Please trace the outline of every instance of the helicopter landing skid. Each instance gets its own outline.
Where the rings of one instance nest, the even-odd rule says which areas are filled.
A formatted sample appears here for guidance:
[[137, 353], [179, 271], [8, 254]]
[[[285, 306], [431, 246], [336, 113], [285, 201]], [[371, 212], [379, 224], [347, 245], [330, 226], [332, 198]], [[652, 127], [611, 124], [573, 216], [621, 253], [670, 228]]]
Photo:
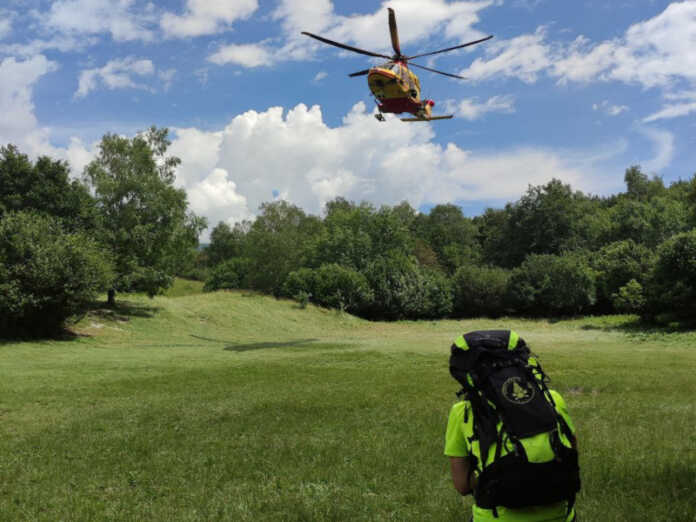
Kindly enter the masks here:
[[376, 113], [374, 116], [378, 121], [382, 122], [386, 121], [385, 118], [382, 113]]

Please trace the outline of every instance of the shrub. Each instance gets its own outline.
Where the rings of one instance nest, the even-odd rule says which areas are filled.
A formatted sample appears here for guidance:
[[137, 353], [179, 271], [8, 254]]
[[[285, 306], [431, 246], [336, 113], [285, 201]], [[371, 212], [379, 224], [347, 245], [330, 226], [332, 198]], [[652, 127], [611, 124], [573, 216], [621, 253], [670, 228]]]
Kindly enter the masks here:
[[315, 271], [313, 301], [319, 305], [340, 309], [352, 313], [358, 313], [366, 308], [371, 302], [373, 298], [373, 293], [364, 275], [352, 269], [335, 264], [325, 264]]
[[0, 222], [0, 336], [33, 334], [42, 335], [55, 332], [71, 317], [80, 313], [111, 283], [113, 276], [112, 267], [94, 240], [79, 232], [71, 233], [65, 232], [60, 223], [54, 218], [27, 212], [6, 213]]
[[622, 313], [641, 313], [644, 309], [646, 302], [642, 285], [634, 279], [631, 279], [627, 284], [619, 288], [618, 292], [612, 294], [612, 304], [615, 310]]
[[654, 315], [667, 312], [682, 317], [694, 317], [696, 313], [696, 229], [679, 234], [661, 244], [658, 249], [656, 265], [648, 285], [647, 296], [647, 311]]
[[250, 261], [245, 258], [233, 258], [218, 265], [211, 270], [203, 289], [207, 292], [225, 289], [232, 289], [245, 288], [250, 267]]
[[496, 267], [487, 267], [471, 265], [464, 265], [457, 270], [453, 278], [454, 292], [454, 307], [453, 312], [455, 316], [471, 317], [484, 316], [490, 316], [495, 317], [503, 314], [506, 306], [506, 294], [510, 271]]
[[282, 296], [293, 298], [302, 294], [306, 294], [310, 296], [314, 294], [315, 282], [315, 270], [304, 267], [289, 273], [282, 287]]
[[366, 316], [372, 319], [399, 319], [438, 318], [451, 314], [453, 297], [451, 283], [447, 277], [436, 271], [421, 268], [413, 258], [395, 254], [388, 256], [379, 256], [368, 265], [366, 276], [374, 293], [374, 298]]
[[[650, 249], [629, 239], [615, 242], [605, 246], [593, 256], [592, 265], [597, 275], [597, 304], [601, 312], [609, 312], [613, 310], [614, 296], [619, 294], [621, 288], [626, 286], [632, 279], [635, 283], [629, 291], [634, 292], [636, 288], [636, 284], [642, 288], [655, 263], [655, 255]], [[620, 298], [621, 306], [627, 305]]]
[[551, 316], [580, 314], [595, 303], [595, 275], [584, 257], [576, 254], [568, 254], [561, 256], [547, 255], [529, 255], [521, 265], [513, 271], [509, 280], [507, 294], [512, 306], [520, 313], [538, 316], [544, 315]]

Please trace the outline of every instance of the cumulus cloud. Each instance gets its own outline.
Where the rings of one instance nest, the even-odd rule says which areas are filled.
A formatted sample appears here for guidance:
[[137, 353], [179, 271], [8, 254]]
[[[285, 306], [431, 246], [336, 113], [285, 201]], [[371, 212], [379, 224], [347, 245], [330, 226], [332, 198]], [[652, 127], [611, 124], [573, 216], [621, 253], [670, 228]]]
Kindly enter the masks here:
[[139, 40], [148, 41], [153, 40], [154, 36], [152, 29], [154, 18], [147, 6], [143, 9], [137, 9], [135, 0], [58, 0], [53, 2], [48, 12], [39, 14], [38, 18], [44, 27], [62, 34], [90, 34], [109, 33], [115, 41], [126, 41]]
[[109, 61], [104, 67], [84, 70], [80, 74], [78, 88], [74, 95], [75, 98], [83, 97], [97, 88], [101, 81], [109, 90], [127, 88], [148, 89], [147, 85], [136, 83], [133, 79], [133, 75], [142, 76], [151, 76], [155, 71], [153, 63], [148, 59], [137, 59], [133, 57], [129, 57], [122, 59], [117, 59]]
[[257, 0], [187, 0], [185, 13], [178, 15], [168, 12], [161, 17], [160, 25], [166, 36], [173, 37], [193, 37], [218, 33], [229, 27], [234, 21], [247, 18], [257, 10], [258, 6]]
[[470, 121], [475, 120], [490, 112], [511, 113], [515, 112], [514, 104], [515, 100], [514, 96], [508, 95], [503, 96], [493, 96], [484, 102], [479, 103], [477, 98], [470, 98], [464, 99], [458, 102], [447, 102], [445, 110], [447, 113], [454, 112], [456, 116], [464, 118]]
[[499, 75], [514, 77], [528, 83], [534, 83], [542, 71], [562, 83], [570, 82], [617, 81], [641, 85], [645, 87], [668, 87], [681, 80], [696, 82], [696, 53], [692, 52], [696, 37], [696, 1], [688, 0], [681, 2], [673, 2], [661, 13], [650, 19], [633, 25], [620, 37], [595, 44], [582, 35], [569, 44], [553, 44], [546, 41], [546, 31], [542, 26], [534, 34], [524, 35], [487, 47], [488, 57], [475, 60], [462, 74], [476, 80], [480, 80]]
[[40, 78], [58, 69], [56, 64], [40, 54], [24, 61], [19, 61], [12, 57], [0, 60], [0, 108], [0, 144], [12, 143], [23, 148], [38, 152], [42, 143], [45, 132], [38, 128], [38, 124], [34, 112], [34, 105], [32, 99], [33, 88]]
[[594, 111], [600, 111], [605, 113], [611, 116], [617, 116], [629, 110], [629, 107], [625, 105], [616, 105], [612, 104], [607, 100], [603, 100], [602, 102], [593, 104], [592, 107]]
[[[336, 14], [331, 0], [281, 0], [272, 15], [275, 20], [280, 21], [283, 31], [282, 43], [272, 49], [264, 43], [257, 42], [247, 45], [266, 50], [269, 58], [276, 60], [302, 60], [312, 58], [317, 50], [328, 47], [299, 34], [304, 31], [320, 34], [328, 38], [378, 52], [392, 54], [387, 22], [387, 5], [395, 10], [398, 24], [400, 44], [405, 53], [412, 47], [415, 55], [416, 45], [430, 39], [434, 33], [451, 40], [462, 42], [479, 38], [485, 34], [473, 27], [479, 22], [478, 12], [496, 3], [492, 0], [470, 1], [423, 0], [418, 2], [411, 0], [392, 0], [384, 3], [372, 13], [346, 16]], [[214, 63], [235, 63], [249, 67], [258, 66], [258, 60], [221, 60]], [[221, 46], [217, 54], [229, 46]]]
[[171, 152], [182, 159], [177, 175], [177, 183], [188, 191], [195, 210], [208, 217], [213, 226], [219, 221], [233, 221], [253, 214], [262, 202], [282, 197], [312, 213], [320, 213], [325, 203], [339, 195], [357, 201], [365, 200], [378, 204], [396, 204], [405, 200], [415, 207], [428, 203], [515, 199], [526, 190], [528, 184], [542, 184], [556, 176], [579, 189], [595, 192], [611, 190], [604, 175], [591, 176], [596, 171], [591, 164], [565, 159], [571, 155], [539, 148], [515, 148], [491, 151], [467, 150], [451, 143], [444, 146], [435, 142], [433, 128], [428, 125], [405, 125], [392, 116], [383, 124], [377, 124], [363, 103], [357, 103], [340, 125], [332, 128], [325, 124], [319, 106], [307, 107], [301, 104], [288, 111], [276, 106], [264, 112], [249, 111], [233, 118], [223, 129], [209, 132], [197, 129], [176, 129]]
[[267, 66], [273, 64], [275, 59], [271, 52], [264, 46], [260, 44], [243, 44], [239, 45], [233, 44], [222, 46], [214, 53], [207, 58], [210, 62], [221, 65], [232, 63], [244, 66], [250, 68], [261, 66]]

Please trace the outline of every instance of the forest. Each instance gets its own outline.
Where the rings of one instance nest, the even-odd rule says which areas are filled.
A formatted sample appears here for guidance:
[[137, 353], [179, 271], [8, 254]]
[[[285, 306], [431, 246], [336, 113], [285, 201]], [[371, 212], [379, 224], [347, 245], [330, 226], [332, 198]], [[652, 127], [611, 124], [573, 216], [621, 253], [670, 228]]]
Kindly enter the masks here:
[[232, 224], [220, 222], [211, 230], [210, 243], [202, 247], [197, 240], [208, 223], [189, 209], [185, 191], [174, 186], [178, 158], [167, 155], [168, 130], [154, 127], [132, 138], [105, 134], [95, 158], [77, 178], [66, 162], [44, 156], [33, 161], [11, 144], [0, 148], [0, 330], [5, 335], [42, 334], [58, 330], [89, 308], [103, 294], [113, 307], [119, 293], [144, 292], [153, 297], [171, 285], [175, 276], [203, 280], [207, 291], [243, 289], [296, 300], [302, 308], [310, 302], [373, 320], [425, 319], [504, 316], [547, 317], [628, 313], [659, 323], [684, 322], [696, 316], [696, 176], [666, 185], [659, 176], [645, 174], [638, 165], [625, 169], [625, 191], [608, 196], [587, 195], [556, 179], [529, 189], [517, 200], [468, 218], [456, 204], [439, 204], [424, 214], [405, 202], [392, 206], [349, 201], [339, 197], [326, 203], [321, 216], [313, 215], [282, 199], [261, 204], [256, 219]]

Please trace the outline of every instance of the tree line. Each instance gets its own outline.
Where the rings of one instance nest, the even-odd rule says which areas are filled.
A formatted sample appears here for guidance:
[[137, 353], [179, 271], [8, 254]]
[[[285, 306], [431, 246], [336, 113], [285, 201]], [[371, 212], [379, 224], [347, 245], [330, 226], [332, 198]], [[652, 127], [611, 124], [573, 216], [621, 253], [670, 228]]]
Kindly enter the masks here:
[[206, 281], [206, 290], [238, 288], [258, 291], [343, 310], [371, 319], [423, 319], [513, 315], [551, 317], [585, 314], [635, 313], [652, 320], [668, 321], [696, 317], [696, 177], [666, 185], [659, 176], [648, 177], [637, 165], [625, 170], [626, 191], [606, 197], [585, 194], [558, 180], [530, 187], [519, 199], [500, 209], [490, 208], [475, 218], [465, 217], [458, 206], [450, 204], [437, 205], [428, 213], [419, 213], [407, 203], [379, 207], [338, 198], [327, 203], [322, 218], [282, 200], [262, 204], [258, 218], [229, 225], [221, 221], [212, 231], [211, 241], [199, 257], [195, 274]]
[[168, 155], [168, 130], [154, 127], [131, 138], [108, 134], [103, 137], [97, 155], [78, 179], [71, 179], [68, 163], [43, 156], [33, 161], [13, 146], [0, 147], [0, 335], [51, 333], [87, 309], [104, 292], [113, 307], [119, 292], [145, 292], [152, 296], [169, 287], [175, 275], [205, 280], [205, 290], [248, 289], [347, 311], [369, 319], [384, 320], [515, 315], [552, 317], [582, 314], [636, 313], [648, 319], [666, 320], [696, 317], [696, 177], [666, 185], [659, 176], [648, 177], [637, 165], [625, 170], [626, 191], [606, 198], [585, 194], [556, 179], [543, 185], [531, 186], [518, 200], [470, 219], [455, 205], [443, 203], [422, 214], [406, 203], [384, 207], [337, 198], [327, 203], [320, 217], [282, 200], [263, 203], [255, 220], [214, 226], [208, 246], [199, 249], [198, 237], [208, 224], [189, 210], [185, 191], [173, 186], [179, 159]]
[[145, 292], [152, 296], [168, 287], [176, 274], [196, 260], [199, 233], [206, 227], [206, 220], [189, 211], [185, 191], [174, 187], [175, 169], [180, 160], [165, 153], [170, 143], [167, 130], [153, 127], [131, 139], [107, 133], [101, 141], [97, 156], [85, 169], [81, 180], [71, 179], [69, 163], [44, 156], [32, 161], [12, 145], [0, 147], [0, 337], [50, 334], [63, 327], [66, 321], [84, 312], [101, 293], [107, 292], [109, 305], [115, 306], [117, 292]]

